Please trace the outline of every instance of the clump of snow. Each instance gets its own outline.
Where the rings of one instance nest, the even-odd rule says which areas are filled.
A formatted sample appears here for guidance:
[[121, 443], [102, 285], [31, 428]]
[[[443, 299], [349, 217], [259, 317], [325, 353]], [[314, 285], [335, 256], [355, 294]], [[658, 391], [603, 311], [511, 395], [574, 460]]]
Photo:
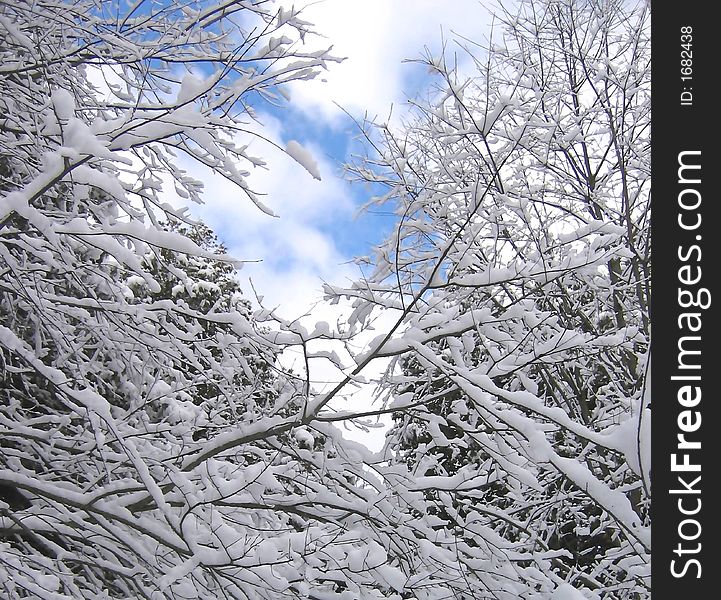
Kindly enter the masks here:
[[309, 151], [304, 148], [301, 144], [294, 140], [290, 140], [286, 146], [286, 152], [297, 162], [302, 166], [316, 179], [320, 181], [321, 177], [317, 163]]
[[642, 471], [647, 469], [651, 461], [650, 451], [651, 412], [636, 405], [633, 409], [632, 414], [618, 425], [614, 425], [603, 432], [604, 438], [608, 441], [608, 446], [623, 452], [629, 467], [640, 477], [647, 476]]
[[75, 101], [72, 95], [66, 89], [59, 88], [52, 92], [51, 97], [54, 109], [58, 119], [62, 122], [66, 122], [74, 116], [75, 108]]
[[294, 430], [294, 436], [296, 440], [301, 446], [312, 449], [315, 443], [315, 439], [313, 435], [307, 428], [303, 427], [299, 427]]
[[208, 87], [207, 82], [192, 73], [186, 73], [182, 79], [180, 89], [178, 90], [177, 101], [179, 103], [185, 103], [195, 99], [207, 91]]

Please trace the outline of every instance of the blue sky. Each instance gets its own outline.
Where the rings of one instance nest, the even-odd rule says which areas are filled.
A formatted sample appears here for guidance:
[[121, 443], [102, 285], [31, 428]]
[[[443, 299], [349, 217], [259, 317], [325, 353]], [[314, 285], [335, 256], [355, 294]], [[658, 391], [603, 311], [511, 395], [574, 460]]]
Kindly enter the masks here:
[[266, 135], [282, 146], [294, 139], [310, 150], [319, 165], [322, 181], [315, 181], [303, 167], [275, 148], [253, 141], [250, 148], [267, 161], [269, 170], [253, 172], [248, 180], [252, 188], [265, 194], [262, 199], [280, 218], [263, 215], [228, 184], [209, 173], [193, 172], [206, 185], [205, 204], [190, 211], [207, 221], [236, 258], [263, 261], [246, 265], [239, 275], [246, 292], [250, 296], [249, 276], [269, 306], [280, 306], [285, 316], [300, 316], [314, 300], [321, 297], [322, 280], [342, 284], [359, 275], [358, 267], [349, 263], [354, 256], [371, 254], [371, 245], [380, 242], [393, 224], [393, 218], [376, 214], [357, 215], [357, 210], [374, 192], [363, 185], [351, 185], [343, 179], [341, 165], [350, 158], [358, 132], [352, 121], [337, 104], [359, 119], [366, 113], [385, 121], [393, 105], [393, 118], [397, 123], [408, 111], [406, 100], [422, 92], [431, 83], [423, 67], [402, 61], [420, 57], [426, 46], [437, 52], [444, 37], [450, 49], [455, 32], [477, 40], [488, 33], [489, 12], [476, 0], [324, 0], [320, 2], [293, 2], [296, 8], [305, 4], [303, 15], [323, 37], [306, 37], [310, 50], [333, 45], [333, 54], [347, 58], [342, 64], [332, 64], [322, 78], [309, 82], [294, 82], [290, 87], [291, 103], [281, 109], [267, 108], [259, 114]]

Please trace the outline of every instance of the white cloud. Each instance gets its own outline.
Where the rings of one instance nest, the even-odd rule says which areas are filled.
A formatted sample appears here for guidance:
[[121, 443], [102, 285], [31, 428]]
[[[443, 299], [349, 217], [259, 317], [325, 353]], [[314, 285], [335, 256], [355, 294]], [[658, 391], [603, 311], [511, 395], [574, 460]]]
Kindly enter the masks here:
[[435, 0], [365, 0], [361, 2], [349, 2], [345, 0], [326, 0], [310, 3], [303, 11], [303, 18], [313, 23], [317, 31], [326, 37], [336, 56], [347, 57], [343, 63], [331, 65], [323, 81], [298, 82], [291, 87], [293, 104], [310, 115], [321, 113], [326, 119], [337, 120], [342, 114], [334, 101], [357, 116], [367, 111], [370, 117], [386, 118], [393, 103], [398, 109], [408, 95], [413, 96], [416, 92], [408, 80], [411, 70], [402, 61], [421, 57], [425, 46], [435, 51], [440, 50], [442, 38], [449, 42], [455, 33], [476, 40], [487, 31], [490, 19], [487, 10], [476, 0], [455, 0], [451, 2], [439, 2]]

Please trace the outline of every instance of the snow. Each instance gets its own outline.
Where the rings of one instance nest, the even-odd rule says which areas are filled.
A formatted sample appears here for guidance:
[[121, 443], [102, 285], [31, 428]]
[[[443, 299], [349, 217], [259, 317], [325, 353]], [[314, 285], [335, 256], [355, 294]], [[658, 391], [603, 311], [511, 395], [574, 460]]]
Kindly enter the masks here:
[[308, 171], [312, 175], [314, 179], [321, 180], [319, 169], [317, 163], [310, 152], [304, 148], [301, 144], [294, 140], [290, 140], [286, 146], [286, 151], [291, 157]]
[[26, 35], [6, 17], [3, 14], [0, 18], [0, 24], [12, 37], [15, 42], [21, 45], [32, 53], [36, 51], [36, 46], [30, 38]]
[[307, 428], [303, 427], [298, 427], [293, 431], [293, 435], [300, 445], [310, 449], [312, 449], [315, 443], [315, 439], [313, 435]]
[[631, 414], [624, 416], [624, 420], [620, 423], [612, 426], [601, 432], [606, 437], [607, 446], [622, 452], [629, 466], [639, 477], [643, 476], [642, 467], [648, 469], [651, 461], [650, 448], [651, 413], [650, 409], [645, 409], [639, 413], [637, 402]]
[[51, 98], [56, 116], [61, 123], [66, 123], [74, 116], [75, 110], [75, 101], [72, 95], [66, 89], [58, 88], [51, 93]]
[[[574, 589], [588, 574], [552, 571], [550, 560], [570, 551], [546, 551], [537, 541], [560, 523], [549, 520], [549, 505], [570, 521], [580, 502], [593, 505], [619, 541], [588, 572], [613, 564], [602, 584], [642, 596], [649, 569], [650, 529], [628, 497], [649, 479], [650, 394], [617, 379], [636, 362], [613, 354], [648, 347], [632, 285], [611, 286], [607, 261], [631, 257], [628, 235], [635, 235], [641, 257], [644, 231], [619, 211], [613, 160], [605, 158], [609, 134], [598, 126], [590, 137], [584, 113], [555, 117], [529, 105], [536, 85], [532, 68], [519, 73], [511, 47], [496, 57], [521, 84], [520, 96], [507, 81], [480, 95], [474, 79], [449, 77], [445, 101], [427, 107], [428, 120], [399, 140], [404, 148], [377, 157], [393, 188], [383, 199], [403, 221], [376, 253], [376, 264], [347, 289], [326, 286], [331, 302], [347, 296], [354, 305], [336, 324], [321, 311], [288, 322], [265, 310], [251, 318], [213, 270], [192, 272], [199, 259], [235, 264], [157, 223], [187, 213], [169, 206], [163, 194], [177, 183], [180, 197], [198, 201], [201, 186], [181, 168], [176, 151], [215, 171], [268, 213], [246, 182], [250, 165], [260, 165], [231, 139], [246, 123], [234, 108], [259, 104], [283, 82], [310, 77], [331, 58], [294, 44], [309, 28], [289, 10], [242, 4], [264, 28], [250, 46], [224, 33], [227, 14], [211, 4], [199, 11], [188, 8], [127, 17], [132, 35], [121, 36], [104, 15], [76, 13], [99, 37], [99, 55], [127, 66], [105, 106], [75, 70], [86, 67], [69, 32], [36, 39], [51, 61], [48, 80], [16, 85], [4, 106], [28, 139], [0, 132], [2, 148], [22, 165], [18, 186], [0, 199], [2, 285], [0, 347], [8, 395], [0, 413], [0, 436], [9, 436], [0, 482], [32, 497], [31, 507], [0, 515], [0, 529], [11, 532], [20, 525], [49, 544], [54, 556], [30, 544], [0, 544], [8, 565], [0, 574], [7, 589], [45, 598], [102, 597], [111, 572], [147, 584], [147, 597], [242, 597], [247, 589], [265, 600], [299, 594], [323, 598], [476, 597], [493, 590], [500, 599], [591, 600], [593, 593]], [[585, 201], [551, 169], [538, 173], [539, 159], [567, 170], [555, 148], [583, 141], [600, 171], [594, 200], [615, 217], [588, 221]], [[395, 427], [381, 453], [344, 438], [341, 427], [369, 428], [395, 408]], [[320, 379], [282, 363], [286, 350], [341, 373], [341, 383], [318, 389]], [[12, 24], [0, 16], [0, 29], [14, 42], [0, 52], [14, 66], [27, 54], [29, 23]], [[308, 149], [290, 139], [285, 152], [319, 181], [320, 166]], [[619, 293], [631, 324], [594, 329]], [[348, 390], [375, 381], [379, 382], [379, 407], [357, 406]], [[575, 375], [594, 397], [593, 415], [573, 392]], [[227, 79], [215, 53], [245, 57]], [[479, 190], [496, 158], [505, 168], [484, 196]], [[594, 358], [607, 355], [608, 383], [595, 384]], [[628, 183], [640, 208], [645, 198], [634, 172]], [[567, 106], [554, 89], [544, 90], [549, 108]], [[646, 166], [634, 140], [626, 140], [638, 171]], [[167, 43], [152, 45], [157, 60], [147, 61], [146, 39], [161, 36]], [[207, 78], [183, 64], [192, 61], [215, 74]], [[542, 158], [538, 145], [544, 139], [556, 147]], [[576, 533], [590, 535], [597, 526], [583, 521]], [[212, 295], [210, 313], [194, 303]], [[606, 112], [594, 103], [592, 117], [599, 123]], [[568, 302], [574, 314], [559, 312], [556, 302]], [[33, 8], [51, 25], [44, 3]], [[254, 72], [258, 56], [273, 57]]]
[[551, 600], [589, 600], [583, 594], [568, 583], [563, 583], [554, 590]]
[[181, 104], [195, 99], [207, 91], [206, 90], [213, 86], [193, 73], [186, 73], [181, 82], [181, 85], [178, 91], [176, 100], [178, 104]]

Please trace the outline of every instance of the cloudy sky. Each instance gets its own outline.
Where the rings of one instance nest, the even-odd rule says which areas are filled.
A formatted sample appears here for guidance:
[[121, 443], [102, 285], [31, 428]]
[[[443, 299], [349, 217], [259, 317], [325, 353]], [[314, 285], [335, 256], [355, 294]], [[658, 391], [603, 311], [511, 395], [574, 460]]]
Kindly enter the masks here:
[[[192, 210], [212, 227], [235, 258], [261, 261], [245, 265], [239, 275], [246, 295], [252, 297], [249, 277], [269, 308], [278, 307], [278, 313], [289, 319], [302, 316], [322, 295], [322, 281], [343, 285], [359, 275], [358, 267], [350, 262], [354, 256], [369, 254], [371, 248], [393, 224], [390, 218], [371, 214], [357, 215], [358, 208], [367, 201], [371, 192], [359, 184], [352, 185], [342, 179], [341, 164], [349, 159], [358, 130], [346, 113], [362, 120], [364, 115], [386, 122], [393, 106], [392, 122], [398, 122], [408, 110], [407, 100], [421, 94], [431, 82], [425, 68], [406, 61], [421, 57], [428, 49], [437, 54], [444, 43], [451, 52], [458, 48], [452, 41], [460, 36], [479, 41], [488, 34], [490, 19], [488, 11], [476, 0], [326, 0], [293, 4], [305, 7], [301, 18], [312, 23], [325, 39], [307, 39], [313, 49], [333, 45], [333, 55], [347, 58], [342, 64], [332, 64], [320, 80], [292, 84], [290, 107], [259, 114], [266, 135], [282, 146], [295, 139], [314, 155], [322, 180], [316, 181], [301, 165], [279, 150], [268, 145], [251, 149], [266, 160], [270, 170], [253, 172], [249, 181], [252, 188], [263, 193], [263, 200], [280, 218], [272, 218], [260, 212], [222, 179], [207, 173], [193, 173], [205, 183], [205, 205]], [[333, 321], [334, 315], [328, 306], [315, 307], [312, 319]], [[321, 369], [315, 376], [318, 381], [334, 377]]]
[[351, 185], [342, 179], [341, 164], [347, 160], [357, 129], [341, 108], [360, 119], [365, 113], [385, 121], [393, 105], [394, 120], [407, 111], [406, 100], [417, 95], [429, 84], [425, 70], [403, 60], [421, 57], [426, 46], [437, 53], [444, 37], [450, 49], [455, 33], [477, 40], [488, 31], [489, 14], [477, 0], [326, 0], [306, 3], [302, 17], [311, 22], [326, 39], [308, 39], [311, 46], [332, 45], [334, 55], [347, 58], [342, 64], [332, 64], [321, 80], [293, 83], [289, 108], [259, 115], [267, 135], [284, 146], [292, 138], [311, 151], [317, 161], [322, 179], [318, 181], [287, 155], [267, 145], [255, 150], [268, 162], [269, 170], [253, 172], [250, 181], [252, 188], [265, 193], [264, 200], [280, 218], [271, 218], [259, 212], [226, 183], [208, 173], [201, 174], [206, 188], [205, 205], [194, 210], [212, 227], [237, 258], [263, 261], [245, 266], [240, 277], [245, 282], [250, 277], [269, 305], [280, 305], [287, 316], [295, 315], [321, 294], [321, 279], [341, 283], [359, 272], [347, 262], [355, 256], [365, 254], [393, 223], [387, 218], [370, 215], [356, 217], [357, 210], [368, 198], [370, 191], [359, 184]]

